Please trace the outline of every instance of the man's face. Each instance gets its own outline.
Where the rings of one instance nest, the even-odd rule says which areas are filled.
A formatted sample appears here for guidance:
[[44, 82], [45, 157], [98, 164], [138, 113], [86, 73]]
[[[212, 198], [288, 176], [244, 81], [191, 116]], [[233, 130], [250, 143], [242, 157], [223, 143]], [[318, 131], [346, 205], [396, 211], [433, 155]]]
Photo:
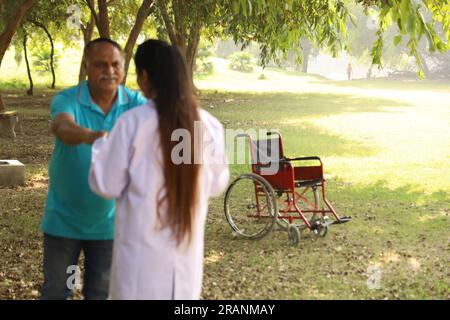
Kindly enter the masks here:
[[86, 58], [86, 68], [89, 85], [100, 91], [110, 92], [112, 91], [116, 91], [118, 87], [124, 78], [124, 59], [119, 50], [109, 43], [96, 43], [90, 50]]

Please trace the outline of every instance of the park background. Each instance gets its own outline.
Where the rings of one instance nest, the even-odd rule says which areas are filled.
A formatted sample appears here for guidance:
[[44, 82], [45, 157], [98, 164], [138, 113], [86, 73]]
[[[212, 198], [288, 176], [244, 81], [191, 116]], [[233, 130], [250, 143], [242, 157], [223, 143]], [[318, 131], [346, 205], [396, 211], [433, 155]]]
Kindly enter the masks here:
[[[349, 6], [357, 24], [348, 26], [348, 48], [331, 48], [303, 39], [299, 43], [301, 62], [296, 58], [296, 50], [279, 51], [262, 62], [262, 50], [256, 42], [242, 43], [224, 34], [218, 35], [206, 28], [202, 32], [193, 68], [194, 78], [201, 106], [218, 118], [227, 129], [280, 129], [288, 156], [319, 156], [323, 159], [328, 188], [327, 194], [339, 214], [353, 216], [351, 223], [333, 227], [325, 238], [316, 238], [305, 232], [298, 247], [289, 246], [287, 233], [278, 228], [262, 239], [255, 241], [236, 240], [223, 214], [223, 196], [211, 200], [205, 236], [205, 269], [202, 299], [450, 299], [450, 293], [450, 58], [448, 51], [430, 53], [425, 37], [416, 44], [422, 63], [418, 68], [417, 57], [411, 57], [406, 37], [399, 39], [395, 24], [386, 30], [380, 68], [373, 63], [372, 46], [377, 39], [378, 22], [375, 11], [364, 12], [363, 6]], [[6, 110], [15, 110], [21, 115], [16, 138], [0, 138], [0, 159], [17, 159], [26, 165], [26, 186], [0, 189], [0, 299], [37, 299], [42, 281], [42, 236], [39, 227], [48, 186], [48, 165], [53, 147], [53, 138], [49, 129], [50, 101], [57, 92], [78, 82], [85, 32], [70, 20], [77, 9], [67, 10], [75, 1], [59, 1], [51, 11], [45, 3], [37, 1], [41, 7], [33, 9], [17, 31], [2, 60], [0, 90]], [[110, 6], [111, 37], [125, 44], [135, 16], [147, 1], [117, 1]], [[169, 37], [162, 29], [163, 22], [150, 15], [143, 24], [136, 42], [152, 37]], [[54, 52], [55, 89], [50, 87], [53, 81], [50, 61], [51, 49], [46, 32], [35, 21], [43, 23], [53, 38]], [[367, 285], [373, 268], [381, 271], [380, 285], [375, 289]], [[126, 86], [137, 89], [134, 66], [131, 60]], [[248, 165], [231, 165], [232, 178], [251, 169]], [[89, 9], [80, 2], [83, 20], [89, 21]], [[347, 80], [346, 67], [349, 62], [353, 67], [352, 80]], [[92, 25], [94, 39], [101, 33]], [[55, 12], [67, 13], [59, 19]]]

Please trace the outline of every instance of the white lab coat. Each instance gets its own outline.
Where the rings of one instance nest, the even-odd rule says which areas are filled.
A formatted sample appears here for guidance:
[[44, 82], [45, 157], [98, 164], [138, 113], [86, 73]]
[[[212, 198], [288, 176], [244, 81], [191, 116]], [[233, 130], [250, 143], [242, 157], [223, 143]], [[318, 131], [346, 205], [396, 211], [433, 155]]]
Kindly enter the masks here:
[[157, 193], [164, 184], [162, 169], [162, 156], [159, 143], [158, 116], [153, 102], [149, 100], [147, 104], [126, 112], [116, 123], [109, 137], [99, 139], [93, 144], [89, 183], [94, 192], [106, 198], [117, 198], [115, 224], [115, 236], [111, 271], [110, 292], [110, 299], [200, 299], [203, 270], [204, 240], [204, 232], [209, 196], [219, 196], [226, 188], [229, 178], [229, 172], [226, 158], [223, 128], [219, 121], [207, 112], [200, 109], [200, 117], [204, 127], [203, 134], [203, 144], [209, 144], [210, 152], [204, 155], [204, 161], [200, 168], [199, 185], [196, 213], [190, 246], [186, 240], [177, 247], [170, 228], [161, 229], [157, 217]]

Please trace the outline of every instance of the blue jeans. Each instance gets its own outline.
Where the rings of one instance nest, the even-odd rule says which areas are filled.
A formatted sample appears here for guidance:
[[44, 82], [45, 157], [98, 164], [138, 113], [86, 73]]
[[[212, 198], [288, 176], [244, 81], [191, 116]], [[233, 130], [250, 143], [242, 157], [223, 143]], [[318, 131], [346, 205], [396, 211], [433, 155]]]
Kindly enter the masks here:
[[103, 300], [108, 298], [110, 272], [113, 244], [113, 240], [80, 240], [57, 237], [46, 234], [44, 234], [44, 257], [43, 261], [44, 283], [41, 292], [41, 300], [57, 300], [70, 299], [72, 295], [72, 286], [75, 275], [74, 266], [77, 266], [81, 251], [84, 251], [85, 263], [84, 283], [82, 291], [84, 298], [88, 300]]

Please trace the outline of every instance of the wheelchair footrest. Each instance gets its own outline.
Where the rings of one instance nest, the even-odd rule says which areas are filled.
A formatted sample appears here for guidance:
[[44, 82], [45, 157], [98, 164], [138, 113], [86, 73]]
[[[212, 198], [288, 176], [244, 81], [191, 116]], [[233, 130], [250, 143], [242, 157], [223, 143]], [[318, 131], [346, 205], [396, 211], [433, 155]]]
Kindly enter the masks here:
[[351, 221], [352, 217], [350, 216], [343, 216], [345, 217], [341, 217], [340, 220], [336, 220], [330, 223], [331, 224], [341, 224], [346, 223], [350, 221]]

